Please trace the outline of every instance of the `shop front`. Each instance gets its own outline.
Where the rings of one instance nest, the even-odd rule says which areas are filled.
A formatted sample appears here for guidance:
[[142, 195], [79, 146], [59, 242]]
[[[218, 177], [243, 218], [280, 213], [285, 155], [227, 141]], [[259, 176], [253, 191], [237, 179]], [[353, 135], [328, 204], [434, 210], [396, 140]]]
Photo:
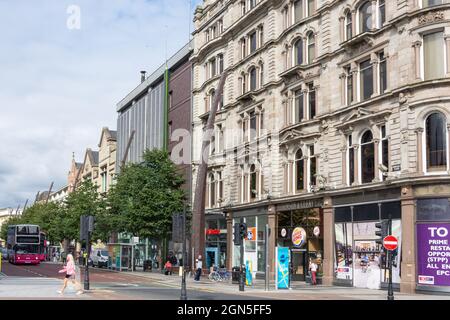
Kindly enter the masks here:
[[416, 204], [416, 230], [417, 268], [416, 289], [420, 291], [427, 291], [450, 292], [450, 199], [446, 197], [444, 198], [433, 198], [417, 199]]
[[222, 215], [208, 215], [205, 222], [206, 227], [205, 234], [206, 232], [205, 253], [205, 267], [209, 269], [214, 266], [221, 268], [226, 268], [227, 246], [227, 225], [225, 217]]
[[398, 247], [393, 253], [393, 274], [392, 281], [395, 289], [400, 287], [401, 266], [402, 231], [401, 216], [401, 202], [397, 200], [379, 200], [334, 207], [334, 284], [337, 285], [376, 289], [387, 287], [389, 276], [386, 260], [386, 251], [375, 241], [380, 238], [375, 234], [376, 230], [375, 224], [381, 220], [392, 219], [392, 233], [398, 240]]

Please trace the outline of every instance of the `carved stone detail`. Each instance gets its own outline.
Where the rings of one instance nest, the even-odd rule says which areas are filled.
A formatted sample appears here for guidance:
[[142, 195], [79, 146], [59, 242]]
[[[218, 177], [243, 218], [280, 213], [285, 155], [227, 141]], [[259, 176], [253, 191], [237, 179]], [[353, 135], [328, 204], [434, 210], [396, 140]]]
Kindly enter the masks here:
[[444, 20], [444, 12], [442, 11], [435, 11], [433, 12], [428, 12], [428, 13], [421, 16], [419, 16], [419, 25], [421, 25], [435, 22]]

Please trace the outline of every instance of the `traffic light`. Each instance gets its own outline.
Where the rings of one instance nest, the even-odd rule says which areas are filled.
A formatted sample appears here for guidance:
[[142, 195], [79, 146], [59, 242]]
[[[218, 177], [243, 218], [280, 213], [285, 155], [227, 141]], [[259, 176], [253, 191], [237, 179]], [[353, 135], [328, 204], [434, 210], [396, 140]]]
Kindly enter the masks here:
[[239, 231], [241, 239], [244, 239], [246, 237], [247, 233], [247, 227], [246, 223], [240, 223], [239, 226]]
[[375, 231], [375, 235], [381, 238], [376, 239], [376, 243], [383, 245], [383, 239], [387, 236], [389, 235], [389, 221], [387, 220], [382, 220], [382, 221], [375, 224], [376, 229], [380, 229]]
[[236, 223], [234, 225], [234, 245], [238, 246], [242, 244], [242, 239], [240, 235], [240, 224]]

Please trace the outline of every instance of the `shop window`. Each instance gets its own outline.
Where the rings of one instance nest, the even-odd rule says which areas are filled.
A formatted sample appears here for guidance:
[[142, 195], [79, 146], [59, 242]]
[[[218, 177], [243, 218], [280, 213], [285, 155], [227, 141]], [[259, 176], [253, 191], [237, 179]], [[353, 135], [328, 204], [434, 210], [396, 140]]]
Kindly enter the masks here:
[[294, 53], [295, 61], [296, 65], [302, 65], [303, 63], [303, 41], [301, 38], [297, 40], [294, 45]]
[[360, 165], [361, 171], [361, 179], [362, 183], [369, 183], [373, 181], [375, 177], [375, 158], [374, 154], [375, 150], [372, 132], [368, 129], [363, 135], [361, 139], [361, 161]]
[[380, 219], [379, 208], [378, 203], [373, 203], [375, 204], [370, 204], [355, 206], [353, 208], [353, 221], [377, 221]]
[[417, 221], [450, 221], [450, 202], [449, 198], [436, 198], [432, 199], [417, 199]]
[[335, 213], [335, 222], [350, 222], [352, 221], [351, 208], [349, 207], [339, 207], [334, 209]]
[[303, 154], [300, 148], [296, 153], [295, 158], [295, 165], [296, 185], [296, 189], [297, 191], [304, 190], [304, 163]]
[[392, 218], [390, 219], [401, 219], [401, 203], [398, 201], [394, 202], [390, 202], [382, 203], [381, 206], [381, 220]]
[[447, 168], [447, 135], [446, 133], [447, 129], [447, 125], [445, 117], [443, 114], [436, 112], [428, 116], [425, 123], [426, 129], [426, 167], [428, 172], [437, 171], [445, 171]]

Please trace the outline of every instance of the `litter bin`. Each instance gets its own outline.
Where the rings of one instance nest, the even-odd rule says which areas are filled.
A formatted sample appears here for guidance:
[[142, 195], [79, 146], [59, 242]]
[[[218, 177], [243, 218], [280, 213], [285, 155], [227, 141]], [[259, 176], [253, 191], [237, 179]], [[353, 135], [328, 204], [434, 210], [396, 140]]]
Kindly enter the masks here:
[[[239, 284], [240, 274], [240, 268], [236, 266], [232, 268], [232, 284]], [[245, 283], [246, 274], [245, 273], [245, 268], [243, 269], [244, 283]]]

